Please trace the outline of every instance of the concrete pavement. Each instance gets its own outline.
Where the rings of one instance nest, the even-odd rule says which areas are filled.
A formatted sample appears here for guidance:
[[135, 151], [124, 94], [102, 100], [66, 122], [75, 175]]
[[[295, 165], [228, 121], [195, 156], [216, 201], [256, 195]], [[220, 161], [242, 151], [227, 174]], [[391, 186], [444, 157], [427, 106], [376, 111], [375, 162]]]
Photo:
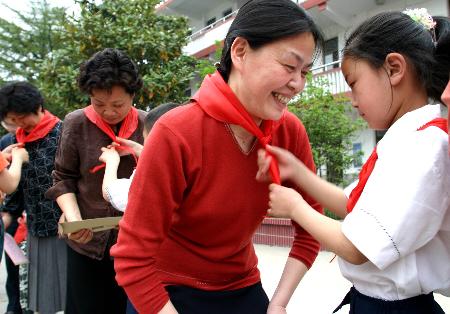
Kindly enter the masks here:
[[[350, 287], [350, 283], [341, 276], [337, 261], [329, 262], [334, 255], [330, 252], [323, 251], [319, 255], [314, 264], [296, 290], [287, 308], [288, 313], [321, 314], [331, 314], [334, 309], [340, 302]], [[288, 248], [275, 247], [264, 245], [256, 245], [256, 250], [259, 260], [259, 268], [261, 272], [262, 284], [270, 299], [274, 291], [280, 277], [289, 252]], [[0, 313], [6, 313], [7, 299], [5, 291], [5, 285], [6, 273], [4, 259], [0, 266]], [[436, 295], [436, 299], [442, 307], [446, 313], [450, 313], [450, 298], [444, 297], [440, 295]], [[337, 313], [348, 313], [348, 306]]]
[[[338, 263], [336, 259], [330, 262], [334, 255], [332, 252], [321, 251], [312, 267], [305, 276], [297, 288], [287, 308], [287, 313], [322, 314], [331, 314], [343, 298], [352, 285], [340, 274]], [[287, 257], [289, 252], [289, 248], [274, 247], [263, 245], [256, 245], [256, 250], [259, 260], [259, 266], [263, 286], [270, 299], [271, 295], [272, 296], [282, 272]], [[435, 294], [436, 299], [446, 313], [450, 313], [450, 299], [441, 295]], [[338, 313], [342, 314], [349, 312], [349, 306], [344, 306]]]

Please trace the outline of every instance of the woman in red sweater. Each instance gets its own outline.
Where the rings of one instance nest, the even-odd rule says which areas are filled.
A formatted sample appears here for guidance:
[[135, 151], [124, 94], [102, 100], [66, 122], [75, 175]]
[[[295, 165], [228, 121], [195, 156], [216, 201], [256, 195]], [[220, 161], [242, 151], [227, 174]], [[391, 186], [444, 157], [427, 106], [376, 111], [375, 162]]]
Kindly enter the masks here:
[[[118, 243], [110, 250], [115, 259], [116, 278], [140, 313], [283, 313], [296, 286], [313, 262], [319, 250], [319, 244], [297, 224], [295, 239], [278, 287], [270, 303], [261, 285], [256, 256], [251, 237], [267, 213], [268, 184], [256, 182], [257, 164], [257, 150], [268, 143], [288, 149], [313, 170], [314, 165], [308, 138], [303, 125], [297, 118], [286, 110], [288, 101], [301, 91], [322, 38], [315, 24], [302, 8], [290, 0], [251, 0], [240, 9], [225, 39], [219, 71], [205, 78], [200, 89], [189, 104], [170, 111], [156, 123], [145, 144], [130, 191], [128, 207], [121, 222]], [[309, 198], [310, 205], [320, 211], [321, 207]], [[273, 167], [273, 179], [278, 181], [277, 172]]]

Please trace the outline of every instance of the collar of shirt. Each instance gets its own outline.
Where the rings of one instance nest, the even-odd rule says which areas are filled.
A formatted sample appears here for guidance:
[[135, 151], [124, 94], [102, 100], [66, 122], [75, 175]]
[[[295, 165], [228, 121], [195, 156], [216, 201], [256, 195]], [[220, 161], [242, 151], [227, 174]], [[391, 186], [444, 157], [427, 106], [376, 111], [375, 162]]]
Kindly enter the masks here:
[[426, 105], [417, 109], [407, 113], [399, 119], [388, 129], [386, 133], [383, 137], [378, 144], [377, 151], [382, 150], [385, 142], [389, 142], [398, 136], [403, 136], [405, 133], [414, 132], [419, 128], [428, 122], [436, 118], [441, 116], [440, 105], [436, 104], [437, 105]]

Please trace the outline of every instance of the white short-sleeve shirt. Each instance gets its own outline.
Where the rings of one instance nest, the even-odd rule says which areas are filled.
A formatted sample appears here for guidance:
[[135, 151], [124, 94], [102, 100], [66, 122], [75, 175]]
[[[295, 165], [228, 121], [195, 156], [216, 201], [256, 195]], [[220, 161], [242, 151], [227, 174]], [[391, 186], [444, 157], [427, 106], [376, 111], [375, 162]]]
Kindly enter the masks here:
[[132, 180], [135, 174], [135, 169], [129, 179], [124, 178], [115, 180], [106, 186], [106, 191], [108, 198], [108, 200], [114, 208], [120, 211], [124, 212], [126, 208], [128, 201], [128, 195], [130, 188]]
[[340, 258], [339, 262], [342, 274], [363, 294], [385, 300], [399, 300], [436, 291], [448, 295], [450, 284], [450, 162], [448, 154], [448, 135], [437, 127], [429, 127], [421, 131], [417, 129], [440, 115], [439, 105], [428, 105], [406, 114], [394, 123], [377, 146], [378, 159], [363, 191], [353, 210], [345, 219], [342, 225], [342, 230], [345, 236], [370, 260], [362, 265], [353, 265]]

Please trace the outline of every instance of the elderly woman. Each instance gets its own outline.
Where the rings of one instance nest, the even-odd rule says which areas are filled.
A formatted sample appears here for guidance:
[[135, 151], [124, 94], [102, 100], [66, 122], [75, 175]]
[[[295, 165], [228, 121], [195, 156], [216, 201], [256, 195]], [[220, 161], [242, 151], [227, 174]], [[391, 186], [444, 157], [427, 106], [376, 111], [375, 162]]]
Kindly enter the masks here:
[[[122, 215], [103, 199], [101, 187], [104, 170], [98, 167], [102, 148], [116, 141], [116, 136], [142, 143], [143, 121], [146, 113], [133, 108], [133, 97], [143, 84], [135, 64], [127, 55], [117, 49], [106, 49], [97, 53], [81, 66], [78, 81], [79, 88], [90, 96], [90, 105], [83, 109], [77, 110], [67, 115], [64, 121], [60, 144], [55, 161], [54, 185], [46, 194], [57, 201], [67, 221], [78, 221], [84, 219]], [[112, 260], [109, 254], [109, 249], [116, 241], [117, 231], [113, 230], [98, 232], [94, 234], [89, 230], [85, 229], [68, 235], [68, 258], [66, 314], [79, 313], [124, 313], [126, 306], [126, 296], [122, 288], [117, 285]], [[136, 163], [131, 155], [122, 156], [118, 172], [118, 178], [130, 176]]]
[[[297, 224], [295, 239], [277, 290], [270, 303], [261, 285], [256, 255], [252, 242], [252, 235], [265, 216], [268, 206], [268, 184], [256, 182], [258, 148], [268, 143], [286, 148], [313, 170], [314, 166], [309, 141], [304, 127], [297, 117], [287, 111], [287, 102], [304, 88], [306, 74], [310, 69], [321, 36], [315, 24], [302, 8], [290, 0], [251, 0], [242, 7], [233, 22], [226, 37], [219, 71], [205, 78], [200, 89], [190, 104], [173, 110], [165, 115], [156, 123], [145, 144], [130, 191], [128, 207], [121, 222], [118, 242], [111, 251], [115, 259], [116, 278], [140, 313], [260, 313], [284, 311], [295, 287], [312, 264], [319, 250], [319, 244]], [[309, 203], [320, 212], [320, 206], [306, 196]], [[273, 177], [277, 180], [276, 165], [273, 165]]]

